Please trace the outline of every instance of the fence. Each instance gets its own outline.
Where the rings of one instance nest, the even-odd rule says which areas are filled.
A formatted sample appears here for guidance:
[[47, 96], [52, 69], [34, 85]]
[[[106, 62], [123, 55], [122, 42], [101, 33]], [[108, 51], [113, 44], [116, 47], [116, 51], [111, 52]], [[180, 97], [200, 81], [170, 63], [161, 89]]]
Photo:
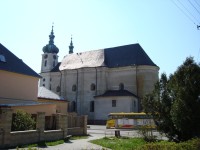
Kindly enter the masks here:
[[12, 119], [13, 110], [9, 108], [0, 108], [0, 148], [4, 148], [13, 147], [26, 144], [35, 143], [43, 141], [50, 141], [62, 139], [68, 135], [86, 135], [87, 133], [87, 116], [77, 116], [73, 114], [56, 114], [54, 115], [56, 122], [55, 120], [56, 126], [55, 124], [56, 129], [54, 130], [45, 130], [45, 126], [47, 126], [45, 123], [45, 113], [43, 112], [38, 112], [37, 115], [36, 126], [36, 130], [18, 131], [13, 132], [11, 131]]

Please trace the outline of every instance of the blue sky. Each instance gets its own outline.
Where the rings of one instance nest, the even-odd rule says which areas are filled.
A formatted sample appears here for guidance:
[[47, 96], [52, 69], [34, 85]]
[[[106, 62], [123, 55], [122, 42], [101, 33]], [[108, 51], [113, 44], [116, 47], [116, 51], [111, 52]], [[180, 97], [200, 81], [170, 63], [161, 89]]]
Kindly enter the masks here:
[[[1, 23], [0, 26], [0, 42], [39, 74], [41, 67], [41, 59], [42, 49], [48, 42], [52, 24], [54, 22], [55, 45], [59, 48], [59, 61], [61, 61], [66, 54], [68, 54], [71, 35], [73, 36], [74, 52], [80, 52], [112, 47], [136, 43], [140, 44], [149, 56], [160, 68], [160, 73], [165, 72], [169, 75], [175, 71], [180, 64], [182, 64], [186, 57], [193, 56], [196, 61], [200, 62], [200, 30], [197, 30], [196, 25], [200, 25], [200, 1], [196, 0], [70, 0], [5, 0], [0, 2], [1, 7], [0, 12]], [[192, 16], [187, 12], [185, 8], [192, 14]], [[189, 3], [190, 1], [195, 7], [195, 8]], [[182, 11], [177, 7], [178, 5]]]

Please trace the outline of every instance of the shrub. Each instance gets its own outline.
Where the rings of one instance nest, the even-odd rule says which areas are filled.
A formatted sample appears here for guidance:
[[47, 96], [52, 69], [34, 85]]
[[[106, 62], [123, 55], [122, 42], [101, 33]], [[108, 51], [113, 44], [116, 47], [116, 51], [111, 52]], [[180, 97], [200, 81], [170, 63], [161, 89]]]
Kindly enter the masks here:
[[19, 131], [30, 130], [34, 129], [36, 124], [35, 120], [31, 118], [31, 115], [21, 110], [18, 110], [14, 116], [13, 117], [12, 127], [12, 131]]
[[156, 136], [153, 135], [153, 133], [152, 128], [150, 128], [147, 126], [141, 126], [138, 128], [138, 132], [146, 142], [152, 142], [156, 141]]

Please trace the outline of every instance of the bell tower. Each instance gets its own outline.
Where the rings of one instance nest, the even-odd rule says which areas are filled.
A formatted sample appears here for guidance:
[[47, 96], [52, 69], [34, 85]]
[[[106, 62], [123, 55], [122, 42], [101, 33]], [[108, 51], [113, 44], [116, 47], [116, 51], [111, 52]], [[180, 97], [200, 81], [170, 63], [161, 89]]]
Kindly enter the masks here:
[[50, 72], [58, 63], [58, 55], [57, 55], [59, 51], [59, 50], [56, 46], [55, 44], [54, 46], [54, 38], [55, 38], [53, 30], [53, 25], [52, 28], [51, 32], [49, 36], [49, 44], [47, 44], [47, 45], [43, 47], [43, 51], [44, 53], [42, 55], [41, 73]]

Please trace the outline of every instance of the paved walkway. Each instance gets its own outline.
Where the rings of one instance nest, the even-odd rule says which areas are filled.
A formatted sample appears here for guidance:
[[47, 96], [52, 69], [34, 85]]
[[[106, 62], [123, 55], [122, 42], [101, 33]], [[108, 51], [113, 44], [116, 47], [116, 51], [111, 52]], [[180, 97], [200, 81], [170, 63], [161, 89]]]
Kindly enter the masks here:
[[[43, 148], [38, 148], [38, 150], [103, 150], [110, 150], [105, 148], [104, 148], [98, 145], [90, 143], [89, 141], [92, 140], [102, 138], [106, 136], [114, 136], [115, 132], [115, 129], [106, 129], [105, 126], [91, 125], [87, 132], [88, 132], [89, 136], [90, 134], [89, 138], [85, 139], [73, 140], [69, 140], [69, 142], [55, 146], [50, 146]], [[120, 132], [122, 136], [138, 137], [139, 135], [137, 130], [126, 130], [120, 129]], [[154, 136], [155, 135], [159, 137], [160, 136], [158, 132], [154, 132]], [[14, 150], [13, 148], [12, 150]]]
[[46, 148], [39, 148], [39, 150], [102, 150], [102, 147], [98, 145], [94, 144], [93, 144], [87, 141], [89, 141], [95, 139], [101, 138], [105, 136], [101, 135], [95, 134], [97, 135], [92, 135], [88, 137], [90, 138], [86, 139], [72, 140], [69, 141], [69, 142], [55, 146], [50, 146]]

